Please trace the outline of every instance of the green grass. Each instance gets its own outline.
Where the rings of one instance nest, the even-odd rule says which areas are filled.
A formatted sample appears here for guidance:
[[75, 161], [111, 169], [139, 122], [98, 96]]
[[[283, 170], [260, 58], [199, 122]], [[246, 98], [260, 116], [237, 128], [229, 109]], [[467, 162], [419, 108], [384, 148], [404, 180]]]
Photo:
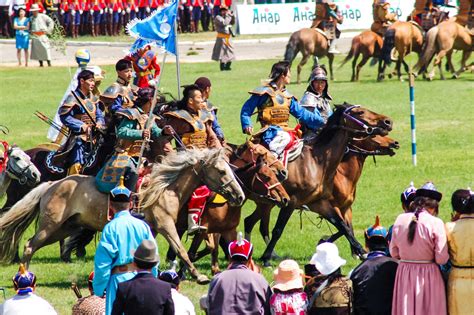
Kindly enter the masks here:
[[[444, 195], [439, 214], [444, 220], [448, 220], [451, 209], [449, 204], [450, 194], [457, 188], [469, 186], [474, 187], [472, 173], [474, 162], [474, 130], [472, 108], [474, 93], [474, 74], [464, 73], [460, 80], [425, 82], [420, 80], [416, 82], [417, 137], [418, 143], [418, 167], [411, 166], [408, 84], [392, 80], [381, 83], [375, 82], [375, 68], [364, 67], [360, 83], [349, 83], [351, 69], [347, 66], [335, 72], [337, 81], [330, 83], [330, 90], [336, 104], [345, 101], [363, 105], [375, 111], [390, 116], [394, 121], [394, 130], [390, 135], [402, 144], [394, 157], [378, 157], [376, 165], [368, 158], [359, 186], [357, 199], [354, 205], [354, 225], [357, 238], [363, 242], [363, 229], [373, 223], [375, 214], [379, 214], [383, 225], [389, 226], [400, 212], [399, 195], [412, 179], [418, 186], [427, 180], [433, 180]], [[47, 141], [45, 137], [47, 126], [32, 114], [37, 109], [52, 117], [70, 80], [69, 70], [63, 67], [23, 69], [0, 68], [0, 123], [8, 125], [12, 133], [3, 138], [26, 149]], [[185, 64], [181, 66], [183, 84], [190, 83], [200, 76], [208, 76], [214, 85], [211, 99], [219, 108], [219, 118], [229, 140], [235, 143], [241, 143], [245, 138], [240, 132], [239, 113], [241, 106], [248, 96], [247, 91], [257, 86], [267, 75], [274, 60], [235, 62], [232, 72], [219, 72], [217, 63]], [[38, 275], [38, 294], [49, 300], [60, 314], [69, 314], [75, 298], [69, 287], [72, 281], [77, 281], [84, 291], [88, 274], [93, 268], [94, 243], [91, 243], [85, 260], [74, 259], [72, 264], [61, 263], [59, 259], [59, 248], [57, 244], [41, 249], [35, 254], [30, 269]], [[296, 214], [292, 217], [276, 249], [281, 256], [294, 258], [302, 265], [308, 261], [314, 251], [317, 240], [335, 229], [324, 223], [317, 227], [310, 222], [317, 223], [317, 215], [304, 213], [302, 217], [303, 223], [300, 230], [300, 216]], [[12, 297], [11, 278], [17, 270], [17, 265], [5, 265], [0, 266], [0, 286], [7, 287], [7, 297]], [[184, 291], [197, 306], [199, 298], [208, 288], [187, 280], [182, 286]], [[162, 82], [163, 88], [176, 94], [175, 68], [170, 63], [166, 68]], [[342, 239], [337, 242], [342, 256], [349, 262], [343, 271], [348, 271], [358, 264], [357, 260], [351, 257], [347, 241]], [[256, 257], [260, 257], [264, 249], [263, 241], [255, 229], [253, 239]], [[200, 271], [210, 275], [209, 257], [196, 264]], [[291, 84], [288, 89], [300, 98], [307, 86]], [[164, 256], [168, 247], [163, 238], [158, 236], [159, 247], [164, 266]], [[113, 69], [108, 65], [106, 78], [102, 89], [114, 80]], [[253, 210], [252, 201], [244, 206], [244, 216]], [[24, 241], [33, 235], [34, 231], [32, 226], [24, 236]], [[272, 269], [264, 269], [264, 275], [271, 281]], [[309, 76], [309, 65], [303, 70], [303, 79]], [[277, 211], [273, 211], [272, 224], [275, 220]], [[220, 268], [225, 268], [225, 263], [222, 259]]]

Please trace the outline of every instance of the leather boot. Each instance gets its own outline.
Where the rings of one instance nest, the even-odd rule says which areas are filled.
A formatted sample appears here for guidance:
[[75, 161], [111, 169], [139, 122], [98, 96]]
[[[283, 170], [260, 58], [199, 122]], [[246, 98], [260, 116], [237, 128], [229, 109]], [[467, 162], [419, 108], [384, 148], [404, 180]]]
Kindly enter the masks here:
[[220, 70], [223, 71], [225, 70], [225, 66], [226, 64], [222, 62], [220, 64]]
[[100, 36], [101, 35], [100, 30], [100, 23], [95, 25], [94, 24], [95, 30], [95, 34], [96, 36]]
[[118, 25], [119, 27], [118, 23], [115, 23], [113, 26], [113, 36], [117, 36], [119, 35], [118, 32]]
[[188, 212], [188, 229], [187, 231], [188, 235], [193, 235], [199, 232], [199, 231], [203, 231], [207, 230], [207, 227], [201, 226], [199, 224], [201, 213], [200, 209], [189, 209]]
[[91, 24], [90, 28], [92, 37], [96, 37], [97, 36], [96, 33], [95, 25], [93, 24]]
[[231, 69], [231, 62], [227, 62], [224, 67], [224, 70], [230, 71]]

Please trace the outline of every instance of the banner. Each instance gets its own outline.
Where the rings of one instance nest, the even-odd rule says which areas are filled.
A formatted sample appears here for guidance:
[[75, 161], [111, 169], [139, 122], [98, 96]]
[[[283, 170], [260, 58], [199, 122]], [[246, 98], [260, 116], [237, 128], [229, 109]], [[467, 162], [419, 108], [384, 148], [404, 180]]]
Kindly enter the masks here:
[[[237, 5], [237, 15], [239, 31], [240, 34], [269, 34], [290, 33], [300, 29], [310, 27], [314, 18], [315, 8], [315, 2], [310, 2], [306, 3], [272, 4], [244, 5]], [[338, 25], [339, 30], [356, 30], [369, 29], [373, 21], [372, 10], [373, 0], [334, 0], [338, 7], [344, 19], [343, 23]], [[415, 0], [394, 0], [389, 2], [391, 3], [391, 11], [397, 14], [399, 20], [405, 21], [412, 11], [414, 7]], [[442, 9], [450, 11], [450, 16], [456, 15], [456, 10], [444, 8]]]

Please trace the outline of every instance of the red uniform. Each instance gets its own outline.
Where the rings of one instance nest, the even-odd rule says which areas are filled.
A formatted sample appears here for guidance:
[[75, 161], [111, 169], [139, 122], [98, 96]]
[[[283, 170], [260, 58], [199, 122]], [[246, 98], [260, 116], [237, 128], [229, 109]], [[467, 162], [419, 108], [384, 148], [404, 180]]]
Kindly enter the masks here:
[[141, 8], [149, 7], [150, 5], [150, 0], [139, 0], [138, 3], [138, 7]]
[[160, 67], [157, 61], [156, 55], [150, 48], [141, 54], [137, 53], [133, 55], [126, 58], [132, 61], [133, 66], [136, 76], [134, 80], [134, 84], [140, 88], [149, 87], [149, 81], [156, 78], [160, 75]]

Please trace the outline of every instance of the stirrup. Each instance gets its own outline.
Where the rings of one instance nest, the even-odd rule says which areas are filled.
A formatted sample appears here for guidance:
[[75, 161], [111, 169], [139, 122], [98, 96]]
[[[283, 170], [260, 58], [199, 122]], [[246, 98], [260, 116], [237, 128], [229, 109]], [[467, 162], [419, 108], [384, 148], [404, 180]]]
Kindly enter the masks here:
[[198, 225], [199, 224], [196, 224], [188, 228], [187, 233], [189, 235], [193, 235], [201, 233], [207, 231], [207, 227]]

